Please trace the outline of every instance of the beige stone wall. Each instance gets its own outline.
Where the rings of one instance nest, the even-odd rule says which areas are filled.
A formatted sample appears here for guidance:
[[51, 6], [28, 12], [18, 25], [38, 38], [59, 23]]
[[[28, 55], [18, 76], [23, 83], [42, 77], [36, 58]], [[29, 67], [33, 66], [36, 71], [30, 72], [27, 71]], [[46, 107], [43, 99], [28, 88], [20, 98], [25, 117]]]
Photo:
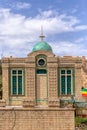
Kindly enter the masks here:
[[[75, 86], [74, 84], [75, 90], [75, 95], [76, 100], [81, 101], [86, 101], [87, 99], [82, 97], [81, 88], [83, 85], [86, 89], [87, 87], [87, 60], [83, 57], [74, 57], [70, 56], [58, 57], [53, 54], [53, 53], [45, 51], [36, 51], [38, 52], [30, 53], [27, 57], [23, 58], [12, 58], [14, 57], [7, 58], [3, 58], [2, 61], [2, 77], [3, 95], [3, 99], [6, 100], [6, 104], [9, 105], [20, 105], [22, 104], [22, 100], [26, 99], [27, 100], [35, 101], [36, 95], [36, 91], [35, 93], [37, 86], [37, 77], [35, 73], [37, 68], [35, 58], [37, 55], [42, 54], [47, 56], [47, 67], [46, 65], [47, 73], [47, 83], [48, 99], [46, 100], [56, 100], [59, 98], [58, 91], [58, 87], [60, 87], [58, 83], [58, 78], [59, 80], [58, 73], [58, 69], [65, 68], [73, 68], [75, 73], [74, 78], [75, 76]], [[23, 96], [11, 96], [9, 90], [10, 85], [10, 81], [9, 77], [10, 75], [9, 73], [12, 68], [23, 68], [25, 71], [25, 95]], [[43, 93], [41, 89], [42, 96], [42, 98], [44, 93], [46, 93], [46, 89], [44, 89], [46, 87], [43, 87]], [[62, 96], [66, 99], [71, 98], [71, 94], [70, 96]], [[44, 85], [43, 86], [45, 86], [43, 81], [42, 81], [39, 83]], [[39, 89], [38, 91], [40, 92]], [[40, 94], [39, 92], [38, 95]]]
[[3, 92], [2, 96], [4, 96], [2, 98], [7, 101], [6, 102], [7, 106], [9, 103], [9, 74], [8, 65], [3, 65], [2, 68], [2, 83], [3, 91], [1, 92]]
[[31, 100], [35, 100], [35, 68], [31, 67], [32, 68], [26, 68], [25, 75], [25, 89], [27, 98]]
[[64, 109], [64, 108], [60, 109], [56, 108], [58, 109], [51, 108], [53, 109], [45, 108], [46, 109], [40, 108], [36, 108], [32, 109], [34, 108], [29, 109], [27, 108], [28, 109], [18, 108], [6, 108], [8, 109], [3, 108], [5, 109], [0, 109], [0, 130], [14, 130], [12, 129], [17, 130], [75, 130], [74, 121], [74, 110], [72, 109], [66, 109], [68, 108]]
[[37, 74], [37, 78], [36, 89], [36, 95], [37, 105], [47, 105], [47, 101], [48, 99], [47, 94], [48, 90], [46, 89], [48, 89], [47, 82], [47, 75], [46, 74], [42, 75], [44, 74]]
[[84, 98], [82, 97], [82, 93], [81, 89], [83, 85], [82, 83], [83, 79], [82, 79], [81, 66], [77, 64], [75, 67], [75, 99], [78, 101], [84, 101]]
[[54, 100], [58, 98], [58, 79], [57, 75], [58, 77], [57, 71], [58, 73], [57, 66], [56, 68], [54, 67], [55, 68], [52, 67], [48, 68], [48, 96], [49, 100], [53, 99], [51, 100], [55, 99]]
[[[81, 57], [75, 57], [69, 56], [65, 56], [63, 57], [59, 57], [59, 68], [67, 68], [65, 69], [69, 68], [74, 70], [73, 76], [74, 80], [73, 84], [74, 90], [74, 97], [76, 101], [81, 101], [79, 102], [84, 101], [85, 101], [85, 98], [82, 97], [82, 94], [81, 89], [83, 85], [84, 87], [84, 82], [86, 82], [86, 76], [85, 76], [87, 73], [87, 72], [84, 72], [83, 69], [83, 58]], [[64, 96], [66, 97], [63, 96], [62, 98], [66, 99], [66, 100], [71, 98], [71, 96]]]

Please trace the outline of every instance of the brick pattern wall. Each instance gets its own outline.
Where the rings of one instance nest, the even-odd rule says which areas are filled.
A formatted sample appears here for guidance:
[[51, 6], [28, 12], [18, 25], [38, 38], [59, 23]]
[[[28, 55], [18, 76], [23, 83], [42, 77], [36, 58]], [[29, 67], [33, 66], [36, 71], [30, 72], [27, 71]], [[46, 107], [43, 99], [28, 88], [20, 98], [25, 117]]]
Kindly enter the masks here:
[[58, 84], [57, 71], [58, 73], [57, 68], [52, 68], [54, 67], [48, 69], [48, 95], [49, 99], [57, 99], [58, 97]]
[[[23, 99], [26, 98], [30, 100], [35, 100], [35, 89], [36, 81], [35, 68], [36, 70], [35, 61], [35, 57], [40, 54], [45, 54], [47, 57], [47, 74], [48, 82], [47, 80], [48, 86], [48, 98], [51, 99], [58, 99], [58, 69], [63, 68], [71, 68], [75, 69], [75, 96], [76, 100], [81, 101], [87, 100], [87, 99], [82, 97], [81, 90], [81, 88], [82, 86], [86, 88], [87, 86], [87, 60], [85, 58], [79, 57], [75, 57], [69, 56], [59, 57], [55, 56], [51, 53], [43, 51], [37, 51], [39, 52], [35, 52], [28, 55], [28, 57], [24, 58], [11, 58], [13, 57], [7, 58], [3, 58], [2, 63], [2, 79], [3, 95], [3, 99], [6, 100], [6, 104], [9, 105], [21, 105]], [[9, 79], [9, 69], [11, 69], [12, 68], [24, 68], [25, 70], [25, 93], [24, 97], [14, 97], [10, 96], [9, 98], [9, 86], [10, 88]], [[67, 99], [68, 97], [66, 97], [64, 98]], [[69, 95], [69, 99], [70, 97]]]
[[6, 104], [9, 105], [9, 72], [8, 67], [3, 67], [2, 72], [2, 81], [3, 85], [2, 83], [3, 91], [3, 99], [6, 100]]
[[26, 73], [26, 77], [25, 81], [26, 83], [25, 82], [26, 86], [26, 91], [28, 99], [30, 99], [34, 100], [35, 98], [35, 68], [26, 68], [26, 72], [24, 73]]
[[82, 76], [81, 72], [81, 68], [82, 67], [78, 68], [78, 65], [75, 69], [75, 97], [77, 101], [85, 100], [82, 98], [82, 96], [81, 89], [83, 85], [82, 82]]
[[51, 109], [40, 109], [42, 108], [38, 109], [39, 108], [35, 109], [25, 109], [19, 108], [21, 109], [13, 108], [15, 109], [11, 108], [13, 109], [0, 109], [0, 130], [75, 130], [74, 121], [74, 110], [72, 109], [53, 109], [55, 108]]
[[39, 76], [37, 73], [37, 79], [36, 92], [37, 101], [37, 105], [46, 105], [47, 103], [47, 86], [48, 88], [47, 83], [47, 75], [46, 74], [42, 75], [40, 74]]

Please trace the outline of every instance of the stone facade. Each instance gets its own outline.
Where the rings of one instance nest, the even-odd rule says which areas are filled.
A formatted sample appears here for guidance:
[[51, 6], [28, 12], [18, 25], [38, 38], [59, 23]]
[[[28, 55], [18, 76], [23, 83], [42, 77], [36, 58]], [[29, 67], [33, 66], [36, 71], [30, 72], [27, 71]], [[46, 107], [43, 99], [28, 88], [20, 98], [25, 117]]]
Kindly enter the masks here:
[[[47, 46], [48, 50], [41, 50], [35, 51], [27, 55], [29, 56], [22, 58], [6, 57], [2, 58], [1, 63], [1, 67], [2, 69], [1, 74], [3, 94], [2, 95], [2, 100], [0, 100], [0, 130], [37, 130], [74, 130], [75, 128], [74, 117], [74, 113], [73, 104], [68, 105], [63, 108], [61, 108], [60, 103], [61, 100], [71, 100], [72, 96], [73, 96], [76, 101], [87, 101], [87, 97], [82, 97], [82, 93], [81, 91], [82, 87], [87, 88], [87, 61], [85, 57], [80, 57], [66, 56], [60, 57], [62, 56], [55, 56], [47, 44], [42, 42], [43, 45], [44, 43], [44, 47]], [[65, 91], [65, 86], [67, 86], [66, 90]]]
[[[58, 73], [61, 67], [66, 68], [68, 67], [76, 69], [77, 74], [76, 77], [77, 79], [77, 76], [81, 78], [79, 74], [81, 71], [81, 67], [76, 67], [77, 63], [77, 59], [75, 58], [69, 57], [69, 59], [65, 57], [59, 57], [55, 56], [52, 52], [41, 50], [42, 51], [37, 51], [30, 53], [27, 57], [23, 58], [19, 58], [7, 57], [2, 59], [2, 84], [3, 92], [2, 99], [0, 102], [0, 130], [13, 130], [11, 129], [18, 130], [55, 130], [53, 129], [60, 130], [73, 130], [75, 129], [74, 116], [74, 110], [72, 107], [68, 108], [60, 108], [60, 98], [66, 98], [66, 96], [62, 97], [59, 93], [59, 88], [58, 90], [59, 84], [59, 75]], [[23, 86], [21, 96], [18, 92], [18, 85], [20, 82], [19, 78], [21, 77], [22, 75], [22, 83], [21, 85]], [[78, 80], [74, 82], [76, 82], [79, 87], [80, 85]], [[17, 91], [14, 95], [15, 92], [15, 84], [16, 84]], [[14, 77], [16, 77], [15, 83], [13, 78]], [[13, 83], [14, 89], [13, 91], [12, 85]], [[72, 96], [70, 95], [67, 97], [69, 98]], [[44, 61], [44, 65], [40, 65], [43, 63]], [[22, 70], [20, 75], [20, 70]], [[81, 97], [80, 93], [79, 96]], [[41, 62], [40, 64], [38, 63]]]
[[48, 130], [46, 129], [51, 130], [75, 130], [74, 127], [75, 129], [74, 123], [75, 125], [74, 120], [74, 113], [73, 109], [69, 109], [65, 108], [67, 109], [61, 108], [63, 109], [53, 108], [52, 109], [46, 108], [26, 108], [28, 109], [24, 108], [2, 108], [4, 109], [0, 109], [0, 130], [14, 130], [12, 129], [17, 130]]
[[[81, 90], [82, 87], [86, 88], [87, 86], [87, 59], [86, 61], [85, 57], [78, 57], [66, 56], [62, 57], [56, 56], [52, 53], [47, 51], [37, 51], [29, 54], [27, 57], [23, 58], [12, 58], [14, 57], [4, 58], [2, 60], [2, 78], [3, 86], [2, 84], [3, 90], [3, 99], [6, 100], [6, 104], [14, 106], [15, 105], [22, 105], [22, 101], [26, 99], [31, 100], [37, 103], [37, 99], [39, 104], [44, 104], [43, 101], [39, 101], [41, 100], [39, 99], [44, 100], [44, 101], [46, 105], [49, 100], [57, 100], [58, 98], [65, 99], [70, 99], [71, 97], [71, 95], [62, 95], [58, 92], [60, 91], [59, 88], [60, 87], [59, 80], [59, 70], [63, 68], [66, 69], [68, 68], [73, 69], [74, 73], [73, 71], [73, 91], [72, 95], [74, 96], [77, 101], [86, 101], [87, 99], [82, 97]], [[11, 70], [16, 68], [23, 69], [24, 71], [24, 95], [20, 96], [15, 95], [11, 95], [11, 90], [10, 92], [11, 86]], [[45, 54], [47, 64], [43, 67], [37, 66], [37, 62], [38, 58], [37, 57], [41, 55], [42, 58]], [[37, 74], [37, 70], [39, 69], [46, 69], [47, 73], [41, 76], [41, 74], [39, 75]]]

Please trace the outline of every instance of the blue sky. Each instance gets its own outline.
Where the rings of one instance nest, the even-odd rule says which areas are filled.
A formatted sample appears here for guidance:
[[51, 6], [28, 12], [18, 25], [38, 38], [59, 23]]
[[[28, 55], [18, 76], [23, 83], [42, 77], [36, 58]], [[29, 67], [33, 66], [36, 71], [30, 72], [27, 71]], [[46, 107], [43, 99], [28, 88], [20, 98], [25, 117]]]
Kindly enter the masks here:
[[45, 37], [46, 35], [45, 41], [49, 43], [50, 44], [52, 48], [54, 53], [59, 56], [67, 55], [78, 56], [86, 56], [87, 58], [87, 0], [2, 0], [4, 1], [0, 1], [0, 55], [6, 57], [11, 55], [14, 57], [26, 57], [28, 53], [32, 51], [33, 47], [36, 43], [40, 41], [39, 37], [41, 28], [41, 26], [43, 26], [43, 30]]

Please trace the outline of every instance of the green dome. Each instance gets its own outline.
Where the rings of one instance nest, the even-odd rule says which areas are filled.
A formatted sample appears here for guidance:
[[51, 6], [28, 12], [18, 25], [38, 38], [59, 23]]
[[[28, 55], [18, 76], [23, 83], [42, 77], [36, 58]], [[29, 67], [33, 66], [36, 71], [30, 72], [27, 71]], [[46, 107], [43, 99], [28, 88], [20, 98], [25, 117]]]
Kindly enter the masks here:
[[44, 50], [52, 52], [52, 50], [51, 46], [47, 43], [43, 41], [41, 41], [36, 44], [34, 45], [36, 46], [34, 46], [32, 51], [35, 52], [33, 51]]

